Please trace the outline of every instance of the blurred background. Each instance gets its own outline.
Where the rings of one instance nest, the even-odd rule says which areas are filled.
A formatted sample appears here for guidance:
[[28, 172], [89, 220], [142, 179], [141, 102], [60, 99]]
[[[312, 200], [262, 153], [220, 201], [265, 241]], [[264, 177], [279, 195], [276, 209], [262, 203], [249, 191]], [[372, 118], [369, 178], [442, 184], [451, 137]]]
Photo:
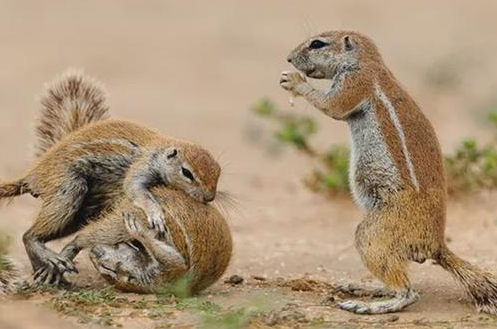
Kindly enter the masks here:
[[[363, 32], [376, 41], [389, 67], [419, 104], [436, 129], [445, 153], [452, 152], [464, 138], [472, 137], [486, 144], [495, 137], [495, 129], [487, 119], [489, 113], [497, 108], [497, 19], [497, 2], [491, 0], [397, 1], [392, 0], [364, 1], [218, 1], [1, 1], [0, 5], [0, 144], [0, 178], [5, 179], [21, 176], [33, 159], [33, 121], [39, 109], [36, 96], [42, 92], [44, 84], [69, 67], [81, 68], [104, 83], [109, 94], [113, 117], [132, 120], [158, 129], [166, 134], [195, 141], [207, 148], [218, 158], [224, 170], [219, 188], [233, 193], [238, 203], [227, 210], [235, 241], [235, 254], [228, 274], [292, 277], [310, 274], [330, 281], [346, 278], [360, 278], [368, 275], [353, 247], [353, 233], [362, 216], [347, 197], [328, 198], [310, 191], [303, 186], [302, 179], [310, 169], [308, 160], [290, 149], [277, 155], [267, 151], [258, 137], [268, 133], [265, 121], [256, 117], [249, 109], [263, 97], [269, 97], [283, 109], [311, 116], [320, 126], [314, 141], [318, 146], [348, 142], [347, 126], [322, 115], [302, 100], [296, 100], [294, 109], [288, 105], [288, 95], [277, 85], [281, 71], [290, 69], [285, 60], [289, 51], [305, 39], [324, 30], [351, 29]], [[497, 267], [495, 193], [484, 192], [450, 202], [448, 230], [453, 249], [463, 256], [495, 271]], [[427, 297], [411, 309], [431, 316], [431, 305], [443, 301], [441, 317], [470, 310], [458, 304], [459, 290], [447, 274], [431, 266], [415, 266], [413, 281]], [[38, 202], [24, 196], [1, 209], [0, 229], [12, 238], [11, 253], [23, 264], [25, 275], [30, 273], [21, 238], [38, 210]], [[78, 279], [85, 284], [95, 279], [95, 274], [88, 264]]]

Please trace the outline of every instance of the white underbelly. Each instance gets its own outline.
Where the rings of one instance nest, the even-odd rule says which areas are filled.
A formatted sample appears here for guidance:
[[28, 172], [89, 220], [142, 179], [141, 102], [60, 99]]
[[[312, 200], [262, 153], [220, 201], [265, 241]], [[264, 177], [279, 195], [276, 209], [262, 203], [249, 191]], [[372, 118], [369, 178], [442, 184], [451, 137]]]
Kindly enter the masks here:
[[401, 183], [398, 170], [395, 166], [390, 153], [384, 140], [377, 122], [373, 106], [368, 103], [361, 106], [354, 115], [347, 119], [350, 128], [351, 140], [351, 145], [349, 177], [352, 194], [357, 204], [364, 209], [371, 209], [381, 205], [382, 201], [389, 195], [400, 189]]

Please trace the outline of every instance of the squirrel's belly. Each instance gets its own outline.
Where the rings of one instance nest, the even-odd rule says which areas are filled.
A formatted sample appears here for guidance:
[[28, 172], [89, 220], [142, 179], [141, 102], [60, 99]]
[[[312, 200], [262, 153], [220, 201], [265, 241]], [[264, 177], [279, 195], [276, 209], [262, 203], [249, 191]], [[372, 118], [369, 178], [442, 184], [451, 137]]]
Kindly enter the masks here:
[[364, 103], [359, 110], [347, 120], [350, 128], [351, 138], [351, 146], [349, 174], [349, 178], [351, 189], [354, 199], [359, 206], [364, 209], [371, 209], [380, 206], [385, 198], [401, 189], [401, 181], [399, 172], [394, 163], [384, 140], [377, 122], [373, 106], [368, 103]]

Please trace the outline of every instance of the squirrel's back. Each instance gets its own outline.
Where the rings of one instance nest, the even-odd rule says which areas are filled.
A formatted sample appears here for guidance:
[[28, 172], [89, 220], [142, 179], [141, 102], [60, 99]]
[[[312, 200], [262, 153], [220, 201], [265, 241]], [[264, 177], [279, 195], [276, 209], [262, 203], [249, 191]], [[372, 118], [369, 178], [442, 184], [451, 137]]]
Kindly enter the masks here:
[[42, 154], [67, 135], [81, 128], [90, 124], [107, 118], [109, 110], [106, 94], [98, 81], [86, 76], [80, 71], [69, 70], [64, 73], [47, 86], [45, 93], [40, 97], [41, 109], [39, 117], [36, 124], [37, 146], [37, 157]]
[[229, 227], [225, 219], [216, 208], [209, 204], [203, 204], [192, 200], [181, 191], [159, 188], [154, 188], [152, 192], [168, 215], [168, 224], [177, 248], [189, 263], [188, 275], [193, 279], [190, 288], [194, 293], [203, 290], [220, 278], [228, 266], [232, 255], [232, 239]]

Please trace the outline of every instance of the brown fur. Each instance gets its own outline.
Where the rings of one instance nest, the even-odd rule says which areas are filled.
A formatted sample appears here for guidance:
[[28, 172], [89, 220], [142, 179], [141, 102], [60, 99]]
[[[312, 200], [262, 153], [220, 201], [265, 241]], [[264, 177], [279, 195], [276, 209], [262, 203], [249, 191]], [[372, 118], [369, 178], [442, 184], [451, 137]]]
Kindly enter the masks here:
[[[208, 151], [195, 144], [166, 136], [144, 127], [130, 122], [114, 120], [101, 120], [107, 116], [107, 107], [104, 93], [94, 81], [77, 74], [67, 74], [51, 86], [42, 99], [42, 112], [37, 129], [39, 140], [39, 157], [25, 176], [14, 183], [0, 184], [0, 198], [11, 197], [27, 192], [41, 199], [42, 207], [33, 225], [24, 235], [23, 239], [37, 279], [49, 283], [58, 283], [64, 271], [77, 271], [68, 259], [63, 259], [44, 246], [45, 242], [72, 234], [104, 211], [108, 211], [124, 193], [147, 214], [149, 224], [162, 233], [167, 235], [160, 206], [148, 190], [152, 186], [164, 184], [170, 187], [183, 190], [193, 198], [202, 202], [211, 202], [215, 196], [221, 168]], [[193, 176], [193, 180], [186, 177], [183, 170], [187, 167]]]
[[4, 255], [0, 255], [0, 296], [7, 294], [15, 293], [20, 286], [23, 282], [20, 274], [19, 267], [15, 261]]
[[[232, 241], [229, 228], [224, 218], [213, 206], [197, 202], [180, 191], [171, 190], [163, 187], [157, 187], [152, 191], [157, 200], [161, 204], [163, 211], [169, 215], [166, 219], [171, 235], [173, 244], [184, 259], [186, 266], [173, 264], [167, 261], [161, 264], [159, 273], [153, 276], [150, 283], [139, 282], [131, 283], [118, 278], [107, 278], [120, 289], [137, 292], [156, 292], [165, 288], [170, 283], [182, 276], [188, 275], [188, 287], [192, 293], [196, 293], [214, 283], [224, 272], [228, 265], [232, 251]], [[123, 222], [123, 213], [132, 215], [145, 227], [146, 219], [142, 211], [136, 207], [125, 197], [121, 197], [115, 209], [89, 224], [80, 231], [75, 238], [65, 249], [78, 248], [76, 249], [93, 248], [100, 245], [113, 245], [131, 241], [135, 238], [127, 231]], [[180, 226], [184, 226], [184, 233]], [[93, 262], [98, 264], [98, 260]]]
[[[397, 298], [391, 301], [374, 303], [348, 302], [341, 304], [342, 308], [359, 313], [380, 313], [398, 311], [416, 301], [417, 297], [411, 289], [407, 273], [407, 265], [409, 261], [423, 262], [427, 258], [433, 259], [450, 272], [461, 282], [479, 310], [497, 314], [497, 280], [494, 276], [475, 267], [462, 260], [449, 251], [444, 242], [446, 207], [446, 178], [441, 150], [434, 129], [414, 101], [402, 87], [387, 67], [373, 41], [364, 35], [349, 31], [332, 31], [315, 36], [304, 42], [289, 54], [288, 60], [302, 72], [311, 77], [332, 80], [332, 86], [329, 92], [320, 91], [311, 86], [300, 73], [283, 72], [280, 82], [282, 87], [298, 96], [302, 96], [321, 111], [335, 119], [349, 121], [359, 119], [365, 110], [374, 111], [374, 122], [365, 127], [371, 130], [369, 136], [375, 136], [375, 126], [379, 128], [379, 143], [384, 143], [387, 153], [393, 164], [392, 172], [398, 172], [398, 182], [390, 187], [388, 196], [382, 195], [382, 185], [391, 183], [375, 181], [375, 173], [363, 169], [366, 164], [381, 173], [385, 172], [370, 153], [362, 153], [354, 175], [355, 185], [366, 189], [366, 196], [372, 198], [375, 202], [364, 203], [366, 212], [364, 220], [356, 230], [356, 246], [367, 268], [389, 287], [397, 291]], [[318, 40], [317, 46], [310, 45], [314, 40]], [[379, 146], [368, 144], [365, 149]], [[396, 181], [395, 175], [391, 173], [392, 181]], [[365, 195], [358, 194], [359, 201]]]
[[98, 82], [83, 75], [83, 71], [68, 71], [48, 86], [46, 91], [40, 100], [42, 106], [39, 119], [36, 128], [36, 132], [38, 139], [38, 146], [37, 155], [41, 155], [57, 142], [70, 133], [90, 123], [99, 121], [108, 117], [109, 107], [106, 100], [106, 95]]

